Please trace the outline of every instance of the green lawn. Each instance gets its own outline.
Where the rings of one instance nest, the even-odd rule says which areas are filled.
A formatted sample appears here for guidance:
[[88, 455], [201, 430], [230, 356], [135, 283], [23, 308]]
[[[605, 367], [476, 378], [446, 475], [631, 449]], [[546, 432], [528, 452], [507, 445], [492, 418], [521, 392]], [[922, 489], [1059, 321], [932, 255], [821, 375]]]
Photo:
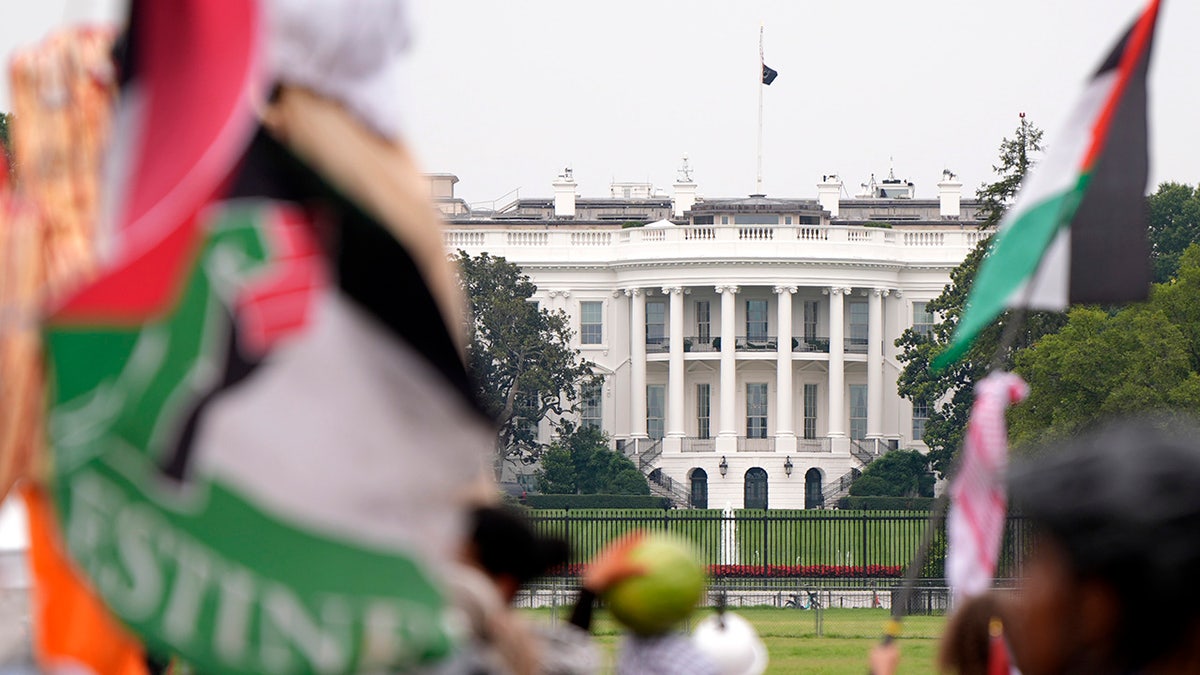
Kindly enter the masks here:
[[[754, 624], [767, 646], [770, 654], [768, 673], [809, 673], [821, 675], [860, 674], [866, 671], [867, 653], [878, 640], [887, 617], [887, 611], [876, 609], [833, 609], [822, 612], [821, 638], [816, 635], [818, 630], [815, 613], [805, 610], [764, 608], [737, 608], [737, 612]], [[906, 618], [901, 642], [902, 660], [901, 673], [935, 673], [934, 663], [937, 649], [937, 638], [944, 624], [944, 616]], [[601, 610], [597, 614], [593, 629], [596, 639], [611, 659], [619, 639], [620, 628]], [[552, 610], [524, 610], [534, 620], [555, 621]], [[559, 620], [564, 620], [569, 610], [559, 609]], [[699, 617], [712, 610], [700, 610]]]

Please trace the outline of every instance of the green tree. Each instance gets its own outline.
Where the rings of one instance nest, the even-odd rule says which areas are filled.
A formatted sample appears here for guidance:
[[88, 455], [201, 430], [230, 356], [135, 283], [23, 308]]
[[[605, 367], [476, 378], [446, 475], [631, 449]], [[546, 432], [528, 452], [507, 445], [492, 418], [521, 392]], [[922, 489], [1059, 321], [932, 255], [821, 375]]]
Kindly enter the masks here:
[[1070, 312], [1067, 324], [1057, 334], [1049, 335], [1016, 358], [1016, 371], [1030, 383], [1031, 397], [1010, 413], [1012, 438], [1016, 443], [1029, 443], [1049, 437], [1070, 434], [1100, 418], [1146, 412], [1200, 411], [1200, 245], [1192, 245], [1180, 256], [1177, 277], [1153, 288], [1150, 300], [1112, 313], [1095, 308], [1076, 308]]
[[1036, 163], [1036, 155], [1043, 150], [1042, 142], [1043, 132], [1026, 119], [1024, 113], [1020, 113], [1020, 122], [1012, 138], [1002, 138], [999, 153], [999, 163], [991, 168], [998, 177], [996, 181], [984, 184], [977, 190], [976, 197], [980, 200], [979, 217], [988, 228], [998, 225], [1017, 193], [1022, 182], [1028, 171]]
[[548, 494], [609, 494], [650, 495], [647, 479], [630, 459], [610, 450], [609, 437], [596, 427], [577, 427], [568, 421], [562, 423], [560, 436], [543, 454], [541, 467], [537, 473], [539, 490]]
[[1162, 284], [1174, 277], [1179, 267], [1180, 257], [1188, 246], [1200, 241], [1200, 189], [1174, 182], [1163, 182], [1147, 200], [1149, 223], [1149, 240], [1155, 281]]
[[935, 479], [931, 471], [929, 458], [917, 450], [897, 450], [885, 454], [868, 465], [863, 472], [850, 487], [849, 492], [853, 496], [929, 497], [933, 496]]
[[[1008, 348], [997, 356], [1004, 329], [1014, 317], [1007, 312], [981, 332], [963, 358], [938, 373], [930, 369], [930, 362], [947, 347], [965, 305], [971, 285], [991, 243], [991, 237], [981, 241], [951, 273], [951, 280], [942, 293], [927, 305], [938, 318], [929, 337], [908, 329], [894, 342], [901, 351], [898, 358], [904, 366], [897, 382], [899, 395], [916, 403], [922, 403], [930, 407], [923, 440], [930, 450], [929, 455], [934, 471], [947, 477], [962, 441], [974, 396], [974, 385], [986, 375], [993, 363], [1004, 369], [1012, 369], [1015, 355], [1045, 335], [1057, 331], [1066, 320], [1061, 313], [1035, 312], [1025, 314], [1021, 328]], [[1034, 156], [1041, 148], [1042, 131], [1023, 118], [1013, 139], [1004, 139], [1001, 144], [999, 162], [994, 168], [999, 177], [996, 182], [982, 186], [976, 196], [982, 201], [981, 216], [987, 224], [998, 224], [1025, 174], [1034, 163]]]
[[541, 309], [531, 300], [537, 288], [517, 265], [484, 253], [474, 258], [460, 250], [456, 258], [460, 273], [459, 278], [469, 303], [467, 363], [486, 411], [498, 422], [497, 449], [499, 459], [517, 459], [531, 464], [545, 450], [537, 440], [537, 426], [545, 417], [557, 418], [575, 409], [581, 387], [594, 381], [593, 363], [581, 358], [579, 350], [570, 347], [573, 333], [566, 313]]

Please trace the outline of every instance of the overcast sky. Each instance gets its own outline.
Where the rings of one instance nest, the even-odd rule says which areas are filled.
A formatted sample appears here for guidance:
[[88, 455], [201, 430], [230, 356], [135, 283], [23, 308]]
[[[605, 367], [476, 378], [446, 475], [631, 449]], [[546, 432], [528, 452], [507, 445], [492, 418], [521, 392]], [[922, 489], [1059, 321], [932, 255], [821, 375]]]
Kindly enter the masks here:
[[[821, 174], [841, 173], [852, 195], [873, 171], [882, 177], [893, 163], [897, 176], [915, 181], [919, 196], [934, 196], [941, 169], [957, 171], [969, 192], [988, 179], [1001, 137], [1012, 134], [1021, 111], [1046, 131], [1048, 144], [1090, 73], [1144, 3], [1140, 0], [635, 0], [578, 3], [559, 0], [417, 0], [410, 3], [415, 30], [406, 97], [405, 129], [428, 171], [457, 173], [459, 195], [474, 203], [497, 199], [517, 188], [522, 196], [550, 196], [553, 176], [570, 163], [584, 196], [606, 196], [610, 181], [647, 181], [668, 189], [682, 154], [688, 152], [701, 193], [711, 197], [744, 195], [754, 191], [759, 23], [766, 25], [766, 61], [780, 76], [765, 92], [764, 187], [771, 196], [812, 197]], [[1200, 1], [1166, 1], [1155, 45], [1151, 82], [1152, 181], [1200, 182], [1200, 91], [1194, 80], [1200, 58]], [[0, 57], [37, 39], [66, 18], [103, 14], [119, 0], [8, 0], [0, 27]], [[7, 73], [0, 75], [0, 110], [8, 110]]]
[[[610, 181], [648, 181], [668, 190], [683, 153], [688, 153], [702, 194], [713, 197], [746, 195], [754, 190], [759, 24], [766, 25], [766, 61], [780, 75], [765, 91], [764, 188], [772, 196], [812, 197], [821, 174], [840, 173], [853, 194], [872, 171], [881, 177], [893, 165], [897, 175], [915, 181], [920, 196], [932, 196], [942, 168], [957, 171], [969, 192], [988, 179], [1001, 137], [1012, 134], [1021, 111], [1046, 131], [1049, 144], [1087, 77], [1144, 2], [1140, 0], [847, 0], [836, 1], [626, 0], [587, 3], [535, 0], [501, 3], [478, 0], [419, 0], [410, 3], [415, 35], [405, 96], [405, 129], [428, 171], [457, 173], [459, 195], [473, 202], [497, 199], [517, 188], [522, 196], [549, 196], [552, 177], [571, 164], [584, 196], [605, 196]], [[1195, 123], [1200, 2], [1165, 2], [1152, 65], [1152, 185], [1163, 180], [1200, 181], [1200, 126]], [[33, 40], [66, 17], [94, 13], [117, 0], [44, 0], [10, 7], [0, 25], [0, 51]], [[7, 91], [0, 93], [0, 109], [7, 108]]]

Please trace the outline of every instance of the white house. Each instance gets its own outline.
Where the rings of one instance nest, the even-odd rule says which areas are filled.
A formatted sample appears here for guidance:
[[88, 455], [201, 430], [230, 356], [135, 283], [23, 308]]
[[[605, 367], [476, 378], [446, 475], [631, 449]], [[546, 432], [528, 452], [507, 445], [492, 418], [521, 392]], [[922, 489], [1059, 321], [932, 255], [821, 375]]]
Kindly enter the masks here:
[[519, 199], [496, 211], [447, 212], [446, 249], [501, 256], [521, 266], [537, 285], [541, 306], [566, 311], [576, 326], [578, 346], [604, 376], [603, 386], [584, 395], [581, 423], [599, 425], [658, 482], [657, 489], [673, 489], [680, 500], [713, 508], [814, 508], [843, 494], [851, 473], [888, 448], [919, 447], [926, 411], [897, 396], [896, 381], [900, 370], [894, 341], [909, 327], [928, 330], [933, 322], [925, 304], [941, 292], [950, 274], [982, 237], [975, 200], [961, 198], [961, 183], [945, 171], [935, 199], [917, 199], [914, 184], [893, 178], [867, 181], [856, 198], [848, 198], [838, 176], [823, 176], [815, 199], [700, 198], [685, 162], [670, 198], [639, 184], [616, 184], [609, 199], [580, 199], [569, 168], [553, 182], [553, 199]]

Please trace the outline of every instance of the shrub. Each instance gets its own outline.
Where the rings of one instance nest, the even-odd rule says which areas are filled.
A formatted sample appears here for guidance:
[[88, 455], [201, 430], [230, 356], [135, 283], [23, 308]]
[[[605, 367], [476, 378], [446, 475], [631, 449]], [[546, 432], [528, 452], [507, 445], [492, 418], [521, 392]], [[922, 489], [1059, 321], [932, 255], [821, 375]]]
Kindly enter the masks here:
[[670, 499], [651, 495], [575, 494], [544, 494], [527, 496], [526, 505], [533, 509], [599, 509], [604, 508], [627, 509], [657, 509], [664, 510], [670, 508]]
[[914, 511], [928, 511], [932, 509], [933, 498], [927, 497], [901, 497], [879, 496], [847, 496], [838, 500], [838, 509], [848, 510], [879, 511], [891, 510]]

